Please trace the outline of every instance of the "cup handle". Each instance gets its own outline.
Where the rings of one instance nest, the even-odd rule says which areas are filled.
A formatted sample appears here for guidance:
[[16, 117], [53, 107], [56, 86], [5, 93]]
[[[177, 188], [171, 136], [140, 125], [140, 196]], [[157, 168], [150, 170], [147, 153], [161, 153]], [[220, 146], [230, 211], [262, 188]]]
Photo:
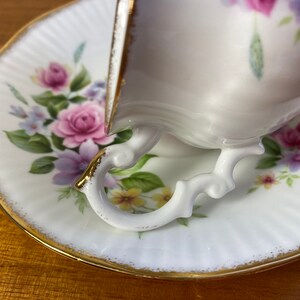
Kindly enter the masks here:
[[132, 214], [122, 211], [113, 205], [108, 198], [104, 189], [104, 179], [107, 172], [113, 168], [120, 168], [125, 169], [133, 166], [141, 156], [148, 152], [158, 141], [161, 135], [161, 129], [146, 126], [133, 129], [133, 135], [131, 139], [123, 144], [109, 146], [100, 152], [93, 160], [83, 175], [75, 185], [77, 189], [85, 194], [91, 206], [98, 216], [107, 223], [117, 228], [130, 231], [145, 231], [154, 229], [165, 225], [178, 218], [182, 217], [186, 218], [191, 216], [195, 199], [201, 193], [205, 193], [213, 198], [220, 198], [235, 188], [235, 183], [233, 177], [233, 171], [238, 161], [247, 156], [254, 154], [262, 154], [265, 150], [260, 142], [247, 146], [239, 148], [226, 148], [222, 150], [215, 167], [212, 173], [198, 175], [189, 180], [181, 181], [177, 182], [173, 196], [164, 206], [157, 210], [152, 212], [141, 214]]

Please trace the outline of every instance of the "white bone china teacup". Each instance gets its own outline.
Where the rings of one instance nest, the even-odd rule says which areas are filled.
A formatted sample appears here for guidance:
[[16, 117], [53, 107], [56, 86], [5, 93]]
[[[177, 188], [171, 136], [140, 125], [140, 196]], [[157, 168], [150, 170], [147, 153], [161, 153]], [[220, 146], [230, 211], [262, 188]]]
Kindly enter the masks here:
[[[219, 198], [234, 189], [233, 170], [239, 160], [251, 154], [261, 154], [264, 150], [260, 142], [262, 136], [274, 131], [299, 113], [300, 107], [300, 46], [298, 30], [300, 23], [300, 8], [293, 1], [269, 0], [264, 1], [250, 0], [117, 0], [116, 11], [108, 79], [108, 90], [106, 108], [106, 121], [108, 132], [113, 133], [129, 128], [133, 130], [133, 137], [125, 144], [109, 146], [96, 157], [76, 186], [85, 193], [93, 209], [106, 222], [121, 229], [137, 231], [150, 230], [164, 225], [179, 217], [189, 217], [192, 213], [193, 202], [199, 193], [205, 193], [214, 198]], [[218, 148], [222, 150], [213, 172], [208, 174], [201, 174], [189, 180], [177, 182], [174, 194], [167, 204], [156, 211], [139, 215], [134, 215], [122, 212], [110, 203], [104, 190], [103, 182], [105, 174], [112, 168], [127, 168], [135, 164], [138, 159], [155, 145], [163, 132], [169, 133], [186, 143], [199, 148]]]

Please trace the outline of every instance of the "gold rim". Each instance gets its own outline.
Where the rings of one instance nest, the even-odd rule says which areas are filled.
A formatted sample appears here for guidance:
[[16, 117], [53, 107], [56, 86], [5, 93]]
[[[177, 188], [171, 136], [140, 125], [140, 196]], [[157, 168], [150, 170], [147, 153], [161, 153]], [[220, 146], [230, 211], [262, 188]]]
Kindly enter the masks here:
[[[111, 79], [112, 69], [114, 65], [113, 60], [114, 54], [112, 50], [111, 52], [109, 60], [108, 81], [107, 90], [107, 99], [110, 99], [110, 94], [114, 93], [114, 99], [112, 99], [112, 107], [108, 115], [109, 109], [109, 101], [106, 102], [105, 117], [105, 129], [107, 134], [109, 134], [111, 130], [115, 115], [118, 107], [121, 94], [121, 88], [125, 85], [125, 81], [123, 77], [125, 73], [128, 59], [128, 55], [129, 49], [131, 43], [130, 28], [131, 28], [135, 12], [135, 0], [128, 0], [129, 2], [128, 13], [127, 11], [128, 17], [128, 22], [125, 35], [124, 49], [122, 54], [120, 66], [120, 71], [118, 75], [117, 82], [116, 91], [112, 91], [109, 84]], [[121, 17], [118, 13], [119, 7], [122, 0], [117, 0], [117, 5], [116, 5], [114, 25], [112, 40], [111, 49], [113, 50], [117, 40], [116, 37], [117, 29], [117, 25]]]
[[[207, 273], [187, 272], [156, 272], [144, 269], [136, 269], [128, 265], [120, 264], [96, 257], [91, 256], [87, 253], [77, 251], [65, 245], [59, 243], [32, 226], [21, 216], [14, 211], [8, 204], [4, 195], [0, 194], [0, 205], [3, 210], [20, 228], [37, 241], [52, 250], [65, 256], [84, 263], [123, 273], [144, 277], [148, 277], [162, 279], [203, 279], [224, 278], [233, 277], [244, 274], [251, 274], [274, 268], [291, 262], [297, 260], [300, 256], [300, 249], [262, 261], [241, 265], [237, 268], [233, 269], [224, 269], [214, 272]], [[46, 13], [35, 19], [21, 29], [4, 45], [0, 51], [0, 55], [2, 55], [9, 49], [25, 34], [30, 30], [33, 25], [42, 20], [49, 18], [54, 14], [68, 7], [79, 1], [74, 1], [70, 3]]]

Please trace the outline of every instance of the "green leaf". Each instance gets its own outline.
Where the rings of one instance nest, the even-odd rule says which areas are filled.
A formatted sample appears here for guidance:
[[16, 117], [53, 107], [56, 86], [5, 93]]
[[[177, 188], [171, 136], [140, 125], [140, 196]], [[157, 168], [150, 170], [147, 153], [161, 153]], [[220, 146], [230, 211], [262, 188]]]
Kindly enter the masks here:
[[61, 150], [65, 150], [66, 147], [63, 144], [64, 139], [60, 137], [59, 137], [52, 133], [51, 138], [53, 144], [57, 149]]
[[268, 169], [276, 166], [277, 165], [277, 161], [281, 159], [277, 157], [265, 157], [261, 159], [260, 159], [256, 167], [256, 169]]
[[294, 181], [293, 180], [291, 177], [288, 177], [286, 181], [286, 184], [290, 187], [292, 187]]
[[189, 219], [187, 218], [178, 218], [177, 221], [179, 224], [184, 226], [188, 227], [189, 223]]
[[299, 179], [300, 177], [299, 175], [292, 175], [291, 177], [295, 179]]
[[163, 187], [165, 186], [161, 179], [156, 175], [152, 173], [146, 172], [139, 172], [131, 175], [130, 177], [124, 178], [121, 181], [123, 185], [126, 189], [135, 188], [141, 189], [143, 193], [144, 192], [149, 192], [157, 188]]
[[8, 138], [13, 144], [19, 148], [28, 152], [35, 153], [50, 153], [53, 151], [51, 147], [51, 145], [48, 139], [44, 136], [40, 134], [36, 134], [32, 136], [27, 135], [25, 131], [26, 130], [16, 130], [18, 131], [5, 132]]
[[300, 30], [299, 28], [296, 32], [294, 39], [294, 43], [297, 44], [300, 40]]
[[82, 193], [76, 190], [75, 188], [71, 187], [65, 187], [58, 190], [58, 191], [60, 194], [58, 198], [59, 202], [60, 201], [64, 199], [69, 199], [70, 197], [74, 197], [75, 199], [75, 205], [77, 205], [80, 212], [83, 213], [84, 213], [85, 208], [88, 207], [88, 201], [85, 195], [85, 194]]
[[67, 99], [65, 95], [54, 95], [51, 91], [47, 91], [39, 95], [33, 95], [32, 97], [33, 99], [36, 103], [45, 107], [47, 107], [50, 105], [55, 105], [61, 102], [66, 101], [67, 101]]
[[136, 165], [131, 168], [125, 170], [119, 169], [114, 169], [109, 172], [112, 174], [122, 176], [126, 176], [136, 172], [142, 168], [151, 158], [157, 157], [157, 155], [147, 154], [145, 155], [139, 159], [139, 160], [136, 164]]
[[264, 62], [263, 46], [262, 45], [261, 39], [258, 33], [254, 33], [250, 46], [250, 63], [253, 73], [259, 81], [263, 76]]
[[83, 44], [82, 42], [76, 50], [74, 54], [74, 63], [77, 64], [80, 60], [85, 49], [86, 45], [86, 44], [84, 41]]
[[35, 174], [45, 174], [49, 173], [53, 170], [55, 166], [53, 162], [58, 159], [55, 157], [46, 156], [38, 159], [33, 162], [31, 166], [30, 173]]
[[86, 97], [80, 96], [76, 96], [69, 99], [69, 101], [73, 103], [81, 103], [85, 101], [86, 101]]
[[207, 218], [207, 216], [203, 214], [199, 213], [193, 213], [192, 216], [198, 218]]
[[51, 91], [47, 91], [39, 95], [36, 95], [32, 96], [33, 100], [37, 103], [42, 106], [47, 107], [48, 111], [51, 116], [51, 117], [55, 119], [60, 111], [68, 107], [69, 103], [67, 97], [64, 95], [54, 95]]
[[74, 190], [75, 192], [75, 196], [76, 200], [75, 203], [78, 207], [79, 211], [82, 213], [84, 213], [85, 208], [89, 207], [88, 206], [88, 201], [85, 195], [85, 194], [82, 193], [76, 190]]
[[286, 170], [283, 170], [279, 172], [282, 174], [288, 174], [290, 172]]
[[129, 129], [118, 133], [117, 136], [114, 141], [114, 144], [118, 144], [123, 143], [129, 140], [132, 136], [132, 131], [133, 130]]
[[285, 16], [287, 17], [283, 17], [279, 23], [278, 26], [286, 25], [290, 23], [293, 19], [293, 16]]
[[56, 103], [49, 103], [48, 107], [48, 111], [51, 117], [55, 119], [56, 119], [60, 111], [67, 108], [69, 104], [68, 101], [64, 100], [61, 101]]
[[262, 140], [263, 145], [266, 153], [274, 156], [278, 156], [282, 154], [282, 150], [279, 144], [275, 141], [274, 140], [267, 137], [264, 137]]
[[86, 68], [84, 67], [82, 67], [82, 69], [78, 75], [74, 78], [71, 84], [71, 86], [70, 88], [72, 92], [74, 92], [78, 91], [82, 89], [91, 83], [91, 78]]
[[15, 97], [18, 100], [27, 105], [28, 105], [28, 103], [25, 98], [26, 97], [22, 96], [20, 92], [13, 86], [9, 84], [7, 84], [7, 85], [12, 93]]
[[258, 189], [258, 187], [253, 187], [249, 189], [247, 193], [249, 194], [252, 193]]
[[72, 187], [65, 187], [58, 190], [58, 191], [60, 194], [58, 198], [59, 202], [60, 201], [64, 199], [68, 199], [72, 196], [75, 196], [76, 194], [75, 189]]
[[48, 126], [52, 123], [53, 123], [54, 120], [52, 119], [46, 119], [48, 120], [44, 120], [46, 121], [42, 124], [47, 127]]

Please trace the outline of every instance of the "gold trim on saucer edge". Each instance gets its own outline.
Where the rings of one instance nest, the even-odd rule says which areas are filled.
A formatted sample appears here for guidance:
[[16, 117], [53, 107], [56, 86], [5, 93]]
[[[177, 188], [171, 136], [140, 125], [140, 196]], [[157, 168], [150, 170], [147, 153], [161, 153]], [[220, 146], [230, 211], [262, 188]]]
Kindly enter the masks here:
[[[92, 265], [110, 270], [141, 277], [163, 279], [185, 279], [189, 280], [194, 279], [205, 279], [222, 278], [235, 277], [239, 275], [251, 274], [271, 269], [291, 262], [300, 258], [300, 248], [291, 252], [279, 255], [279, 256], [262, 261], [258, 261], [247, 264], [241, 265], [237, 268], [233, 269], [222, 269], [218, 271], [206, 273], [194, 272], [157, 272], [144, 269], [136, 269], [128, 265], [121, 264], [89, 255], [88, 253], [77, 251], [65, 245], [57, 243], [56, 241], [28, 223], [24, 218], [15, 212], [5, 199], [8, 198], [0, 192], [0, 207], [8, 216], [13, 222], [34, 239], [48, 248], [58, 253], [75, 260]], [[21, 29], [4, 45], [0, 51], [0, 55], [2, 55], [9, 49], [25, 34], [30, 30], [35, 29], [31, 26], [42, 20], [49, 18], [54, 14], [80, 1], [77, 0], [46, 13], [35, 19]]]

